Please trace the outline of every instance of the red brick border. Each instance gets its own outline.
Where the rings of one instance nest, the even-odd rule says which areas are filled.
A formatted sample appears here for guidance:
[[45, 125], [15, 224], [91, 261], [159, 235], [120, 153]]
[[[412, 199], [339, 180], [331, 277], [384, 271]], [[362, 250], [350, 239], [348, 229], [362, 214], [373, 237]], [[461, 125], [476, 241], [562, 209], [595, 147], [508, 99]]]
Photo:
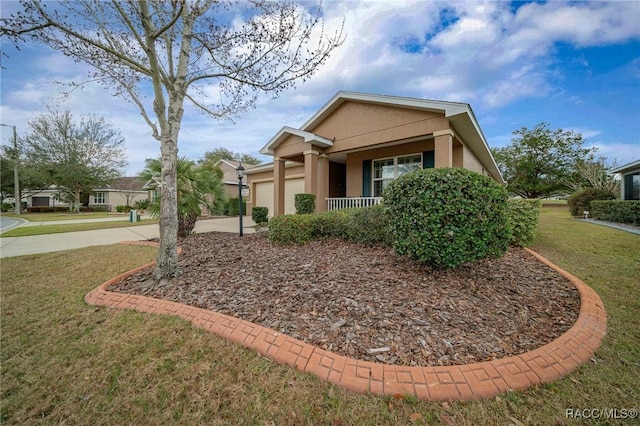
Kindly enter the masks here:
[[187, 320], [196, 326], [252, 349], [276, 362], [288, 365], [301, 371], [313, 373], [321, 379], [355, 392], [382, 395], [410, 394], [424, 400], [470, 400], [493, 397], [508, 390], [516, 390], [560, 379], [591, 358], [599, 347], [606, 332], [606, 315], [602, 301], [594, 291], [579, 279], [563, 270], [533, 251], [526, 249], [535, 257], [557, 271], [573, 283], [580, 293], [581, 307], [577, 321], [569, 330], [553, 341], [537, 349], [520, 355], [492, 361], [457, 366], [425, 367], [396, 366], [356, 360], [327, 351], [302, 342], [279, 332], [242, 320], [212, 311], [154, 298], [110, 292], [107, 288], [139, 270], [153, 266], [155, 262], [141, 266], [109, 280], [87, 294], [84, 301], [89, 304], [160, 314], [173, 315]]

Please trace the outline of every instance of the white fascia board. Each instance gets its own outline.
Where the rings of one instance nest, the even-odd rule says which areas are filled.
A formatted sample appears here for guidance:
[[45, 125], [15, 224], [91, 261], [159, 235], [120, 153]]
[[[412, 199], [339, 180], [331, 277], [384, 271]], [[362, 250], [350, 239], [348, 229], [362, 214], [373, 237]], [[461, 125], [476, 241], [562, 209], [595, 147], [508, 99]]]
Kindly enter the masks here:
[[611, 170], [611, 172], [616, 173], [622, 173], [640, 168], [640, 160], [636, 160], [636, 161], [631, 162]]
[[395, 106], [433, 111], [443, 111], [446, 117], [452, 116], [467, 112], [470, 108], [468, 104], [464, 103], [430, 100], [414, 98], [383, 95], [369, 94], [353, 92], [340, 91], [335, 95], [300, 128], [304, 130], [308, 131], [324, 120], [325, 116], [333, 111], [345, 101], [354, 101], [368, 103], [374, 103]]
[[306, 143], [322, 147], [329, 147], [333, 145], [333, 141], [323, 137], [316, 135], [312, 133], [297, 129], [288, 126], [284, 126], [260, 151], [261, 154], [270, 155], [274, 155], [274, 149], [291, 134], [303, 138]]

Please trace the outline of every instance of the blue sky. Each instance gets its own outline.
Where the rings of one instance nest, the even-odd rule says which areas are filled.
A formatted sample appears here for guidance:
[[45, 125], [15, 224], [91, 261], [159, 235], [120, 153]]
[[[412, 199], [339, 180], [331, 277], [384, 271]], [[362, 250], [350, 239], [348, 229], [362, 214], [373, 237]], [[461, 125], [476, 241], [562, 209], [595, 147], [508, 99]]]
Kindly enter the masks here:
[[[548, 122], [552, 129], [560, 128], [581, 133], [589, 146], [597, 147], [599, 154], [620, 165], [640, 158], [640, 1], [590, 2], [484, 2], [410, 1], [366, 2], [329, 0], [323, 3], [327, 29], [337, 28], [344, 20], [346, 41], [311, 80], [283, 93], [278, 99], [263, 95], [254, 108], [229, 121], [215, 121], [192, 110], [187, 110], [179, 142], [180, 154], [196, 160], [208, 150], [221, 147], [258, 156], [265, 161], [271, 160], [257, 153], [283, 125], [299, 127], [339, 90], [402, 96], [470, 103], [491, 148], [510, 144], [513, 131], [523, 126], [531, 128], [541, 122]], [[2, 58], [0, 121], [5, 124], [16, 125], [20, 134], [24, 133], [29, 117], [46, 111], [46, 105], [68, 109], [77, 114], [91, 112], [103, 116], [117, 127], [125, 137], [129, 164], [125, 174], [134, 175], [142, 169], [146, 158], [158, 157], [159, 146], [137, 110], [129, 103], [97, 85], [88, 85], [63, 100], [59, 94], [66, 88], [55, 82], [84, 81], [90, 68], [44, 46], [28, 44], [18, 52], [3, 41], [2, 50], [10, 56]], [[16, 8], [16, 3], [4, 1], [0, 5], [3, 17]], [[11, 143], [11, 129], [2, 127], [2, 144]]]

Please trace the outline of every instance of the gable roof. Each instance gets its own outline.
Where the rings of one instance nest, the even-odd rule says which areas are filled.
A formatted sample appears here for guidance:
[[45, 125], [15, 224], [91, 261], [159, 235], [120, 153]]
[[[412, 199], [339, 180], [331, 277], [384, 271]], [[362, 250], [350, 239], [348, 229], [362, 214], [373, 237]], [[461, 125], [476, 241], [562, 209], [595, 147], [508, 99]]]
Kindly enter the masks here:
[[489, 174], [502, 183], [506, 183], [492, 155], [485, 137], [469, 104], [463, 103], [394, 96], [361, 93], [355, 92], [339, 91], [305, 123], [301, 126], [300, 130], [285, 126], [259, 151], [263, 154], [274, 155], [274, 149], [290, 135], [296, 135], [304, 138], [306, 142], [322, 146], [333, 146], [333, 141], [315, 134], [312, 131], [331, 114], [343, 104], [348, 101], [392, 106], [443, 113], [452, 125], [457, 133], [464, 139], [470, 149], [481, 162]]
[[284, 126], [260, 151], [261, 154], [274, 155], [274, 149], [290, 136], [292, 135], [300, 137], [304, 139], [305, 143], [310, 143], [317, 146], [324, 147], [328, 147], [333, 146], [333, 141], [329, 139], [313, 134], [313, 133], [293, 128], [288, 126]]
[[631, 162], [611, 170], [611, 172], [616, 173], [622, 173], [634, 171], [638, 169], [640, 169], [640, 159], [637, 160], [632, 162]]
[[111, 183], [107, 185], [101, 186], [94, 189], [98, 190], [133, 191], [145, 191], [144, 185], [145, 187], [144, 181], [140, 181], [138, 177], [120, 177], [114, 179]]

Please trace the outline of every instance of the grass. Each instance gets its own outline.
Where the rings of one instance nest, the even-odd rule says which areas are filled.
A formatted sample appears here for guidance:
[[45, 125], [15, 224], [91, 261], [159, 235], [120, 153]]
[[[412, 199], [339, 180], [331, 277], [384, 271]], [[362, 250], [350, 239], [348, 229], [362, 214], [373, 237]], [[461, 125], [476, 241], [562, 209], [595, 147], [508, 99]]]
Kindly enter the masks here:
[[567, 212], [556, 208], [543, 209], [535, 250], [580, 277], [601, 295], [609, 315], [608, 334], [593, 360], [562, 380], [525, 391], [505, 393], [496, 398], [472, 402], [440, 403], [421, 402], [412, 397], [396, 398], [355, 395], [284, 366], [278, 365], [251, 352], [172, 317], [86, 306], [82, 296], [109, 277], [154, 258], [154, 250], [146, 247], [102, 246], [65, 252], [2, 259], [1, 296], [1, 399], [0, 422], [8, 424], [198, 424], [359, 425], [412, 424], [505, 425], [509, 423], [535, 425], [571, 425], [584, 423], [565, 418], [566, 408], [639, 408], [640, 336], [640, 286], [636, 285], [640, 270], [640, 236], [569, 219]]
[[107, 212], [82, 212], [77, 214], [71, 213], [28, 213], [24, 212], [19, 215], [12, 213], [2, 213], [2, 217], [20, 218], [32, 222], [42, 222], [66, 220], [89, 219], [113, 217], [115, 215]]
[[24, 226], [12, 229], [1, 234], [0, 237], [17, 237], [37, 235], [82, 231], [128, 227], [153, 224], [159, 222], [154, 219], [144, 219], [140, 222], [130, 222], [126, 221], [106, 222], [75, 223], [65, 224], [58, 224], [34, 226]]

